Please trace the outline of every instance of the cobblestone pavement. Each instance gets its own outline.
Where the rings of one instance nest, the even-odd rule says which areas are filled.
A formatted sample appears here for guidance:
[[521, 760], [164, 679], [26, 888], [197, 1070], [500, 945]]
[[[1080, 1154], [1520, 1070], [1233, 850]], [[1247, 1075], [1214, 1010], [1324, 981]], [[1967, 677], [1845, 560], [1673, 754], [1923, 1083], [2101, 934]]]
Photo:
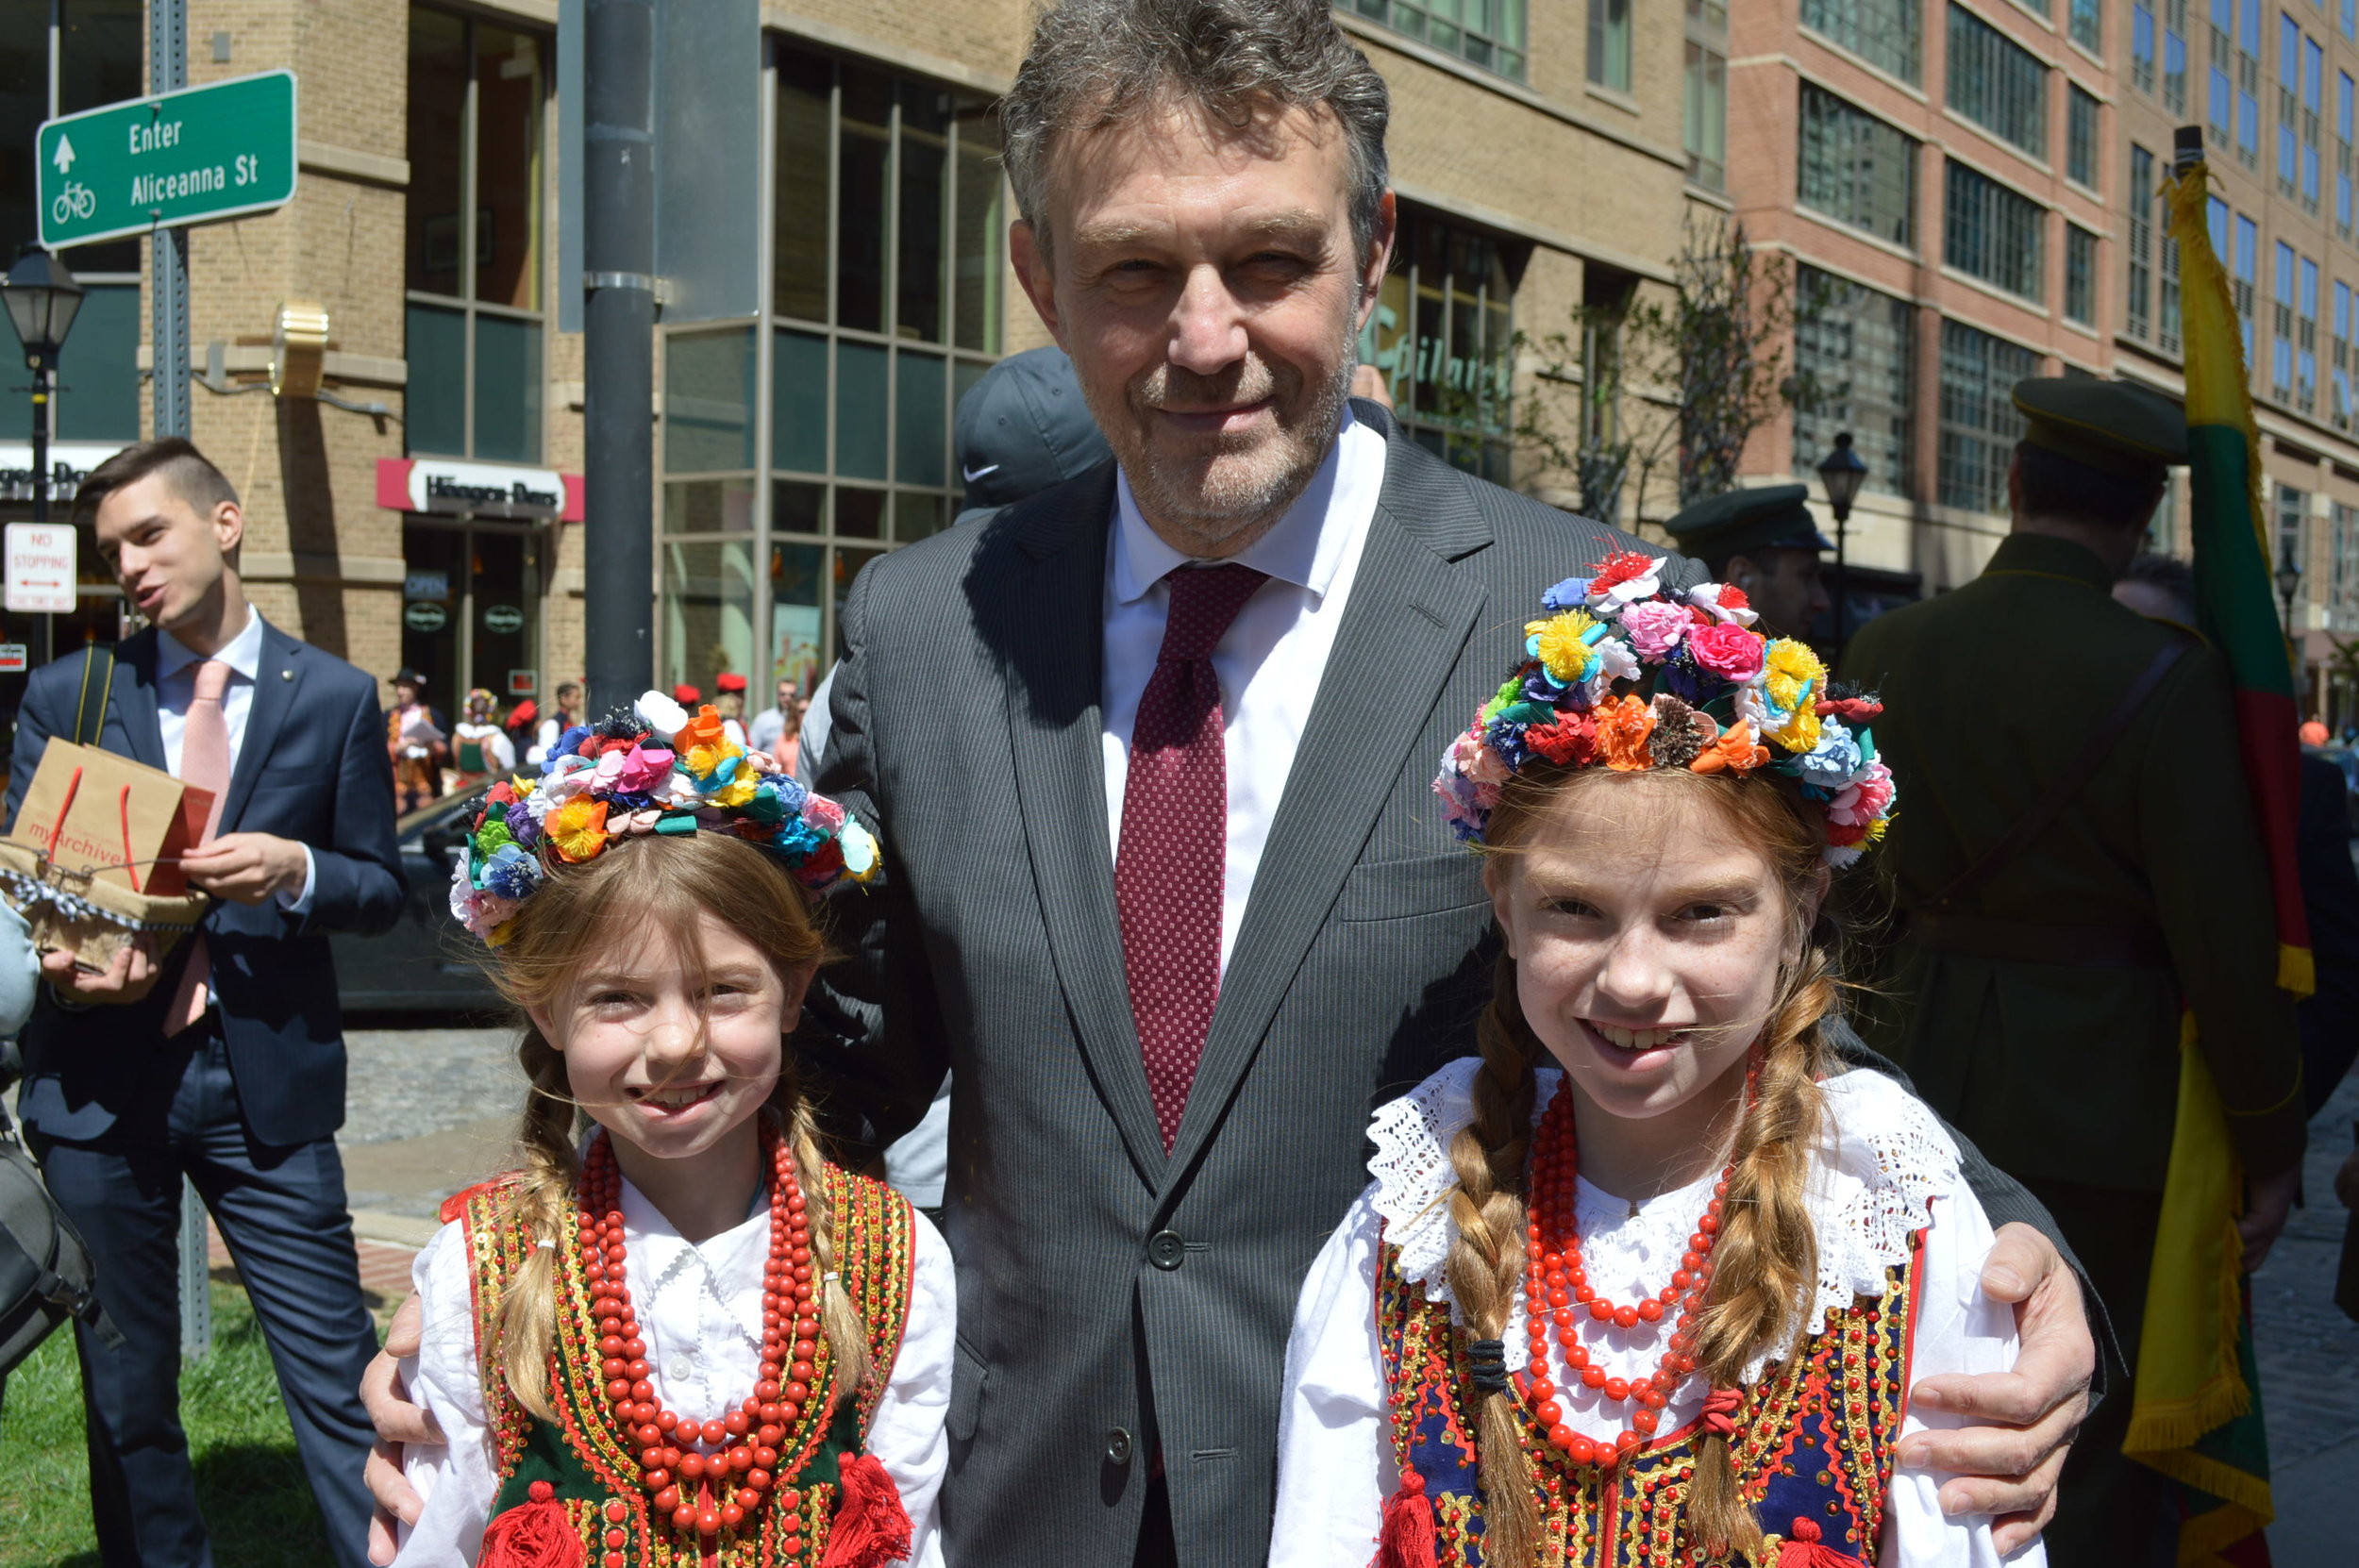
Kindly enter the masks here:
[[344, 1036], [349, 1062], [345, 1125], [338, 1139], [346, 1147], [418, 1137], [459, 1127], [492, 1114], [513, 1115], [523, 1103], [524, 1080], [513, 1060], [514, 1034], [504, 1028], [354, 1029]]
[[361, 1236], [416, 1245], [431, 1234], [443, 1197], [510, 1164], [510, 1143], [524, 1097], [524, 1080], [514, 1062], [514, 1032], [504, 1028], [358, 1029], [345, 1035], [349, 1059], [346, 1126], [340, 1135], [350, 1203]]
[[2352, 1124], [2359, 1116], [2359, 1075], [2347, 1079], [2313, 1125], [2305, 1171], [2307, 1207], [2298, 1209], [2252, 1286], [2255, 1341], [2279, 1519], [2268, 1533], [2277, 1568], [2341, 1568], [2359, 1558], [2351, 1539], [2348, 1501], [2359, 1484], [2359, 1323], [2343, 1314], [2332, 1298], [2349, 1213], [2333, 1195], [2333, 1175], [2353, 1145]]

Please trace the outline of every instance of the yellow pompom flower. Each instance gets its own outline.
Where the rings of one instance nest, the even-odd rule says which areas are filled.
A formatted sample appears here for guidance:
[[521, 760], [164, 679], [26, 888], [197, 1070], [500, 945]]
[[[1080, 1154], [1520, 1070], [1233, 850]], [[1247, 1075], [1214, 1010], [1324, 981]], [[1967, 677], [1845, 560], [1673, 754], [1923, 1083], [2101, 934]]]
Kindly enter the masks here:
[[1598, 625], [1596, 619], [1583, 610], [1573, 610], [1526, 624], [1526, 637], [1536, 640], [1536, 654], [1550, 676], [1567, 685], [1579, 679], [1587, 667], [1592, 652], [1582, 637]]
[[608, 802], [577, 794], [550, 812], [542, 831], [565, 861], [578, 863], [593, 859], [603, 849], [610, 836], [607, 827]]
[[1784, 725], [1768, 732], [1768, 737], [1789, 753], [1807, 754], [1817, 746], [1820, 737], [1820, 722], [1814, 703], [1805, 703], [1800, 709], [1790, 715]]
[[705, 805], [728, 809], [734, 809], [745, 806], [752, 799], [759, 786], [760, 776], [750, 768], [740, 768], [731, 783], [723, 789], [706, 796]]
[[1793, 709], [1807, 684], [1813, 701], [1823, 695], [1828, 671], [1815, 652], [1805, 643], [1794, 639], [1780, 639], [1770, 642], [1765, 651], [1766, 692], [1773, 706], [1782, 710]]

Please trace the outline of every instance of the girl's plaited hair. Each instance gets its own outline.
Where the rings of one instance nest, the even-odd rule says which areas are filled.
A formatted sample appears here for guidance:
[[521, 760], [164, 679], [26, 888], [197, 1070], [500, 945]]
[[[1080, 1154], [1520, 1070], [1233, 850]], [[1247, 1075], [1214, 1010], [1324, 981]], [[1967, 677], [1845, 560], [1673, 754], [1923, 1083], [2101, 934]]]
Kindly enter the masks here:
[[[1753, 1358], [1790, 1354], [1799, 1341], [1817, 1271], [1815, 1233], [1805, 1203], [1810, 1157], [1823, 1109], [1818, 1081], [1832, 1059], [1821, 1026], [1836, 1006], [1833, 924], [1823, 916], [1796, 934], [1799, 959], [1786, 967], [1760, 1035], [1762, 1060], [1757, 1100], [1739, 1125], [1710, 1293], [1695, 1329], [1697, 1366], [1714, 1388], [1735, 1389]], [[1514, 961], [1502, 951], [1478, 1038], [1483, 1066], [1472, 1084], [1472, 1118], [1448, 1147], [1457, 1183], [1448, 1199], [1457, 1231], [1447, 1276], [1471, 1339], [1501, 1339], [1526, 1270], [1529, 1198], [1527, 1172], [1538, 1069], [1548, 1056], [1521, 1011]], [[1732, 833], [1763, 849], [1775, 868], [1798, 928], [1823, 885], [1822, 831], [1788, 781], [1767, 773], [1706, 775], [1669, 769], [1628, 774], [1542, 766], [1520, 773], [1504, 787], [1486, 839], [1486, 854], [1513, 856], [1601, 789], [1675, 789], [1710, 804]], [[1495, 1568], [1535, 1568], [1536, 1481], [1512, 1394], [1484, 1396], [1477, 1431], [1484, 1509], [1484, 1560]], [[1727, 1437], [1707, 1431], [1701, 1440], [1687, 1506], [1687, 1544], [1714, 1559], [1751, 1559], [1764, 1543], [1758, 1522], [1741, 1496]]]

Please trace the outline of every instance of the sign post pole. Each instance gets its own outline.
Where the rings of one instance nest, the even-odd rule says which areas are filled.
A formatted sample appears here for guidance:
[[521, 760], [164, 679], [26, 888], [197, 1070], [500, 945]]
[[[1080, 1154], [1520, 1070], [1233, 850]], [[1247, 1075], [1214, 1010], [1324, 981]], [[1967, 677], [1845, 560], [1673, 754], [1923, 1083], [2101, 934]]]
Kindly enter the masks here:
[[[151, 235], [151, 299], [154, 437], [190, 437], [191, 368], [186, 234], [180, 227], [158, 227]], [[181, 1351], [186, 1358], [209, 1355], [212, 1343], [205, 1209], [192, 1185], [184, 1178], [178, 1256]], [[176, 91], [186, 87], [187, 38], [186, 0], [149, 0], [151, 94]]]

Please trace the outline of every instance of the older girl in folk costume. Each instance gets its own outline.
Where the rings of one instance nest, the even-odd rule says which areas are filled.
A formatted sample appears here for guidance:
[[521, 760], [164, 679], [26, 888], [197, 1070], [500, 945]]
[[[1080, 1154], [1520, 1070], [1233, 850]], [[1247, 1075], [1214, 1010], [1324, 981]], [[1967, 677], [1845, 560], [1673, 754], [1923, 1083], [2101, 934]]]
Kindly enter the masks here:
[[877, 845], [855, 819], [727, 742], [711, 707], [694, 717], [650, 692], [632, 717], [565, 731], [539, 779], [494, 785], [454, 876], [453, 913], [494, 948], [495, 976], [527, 1020], [518, 1056], [530, 1085], [522, 1134], [525, 1169], [454, 1197], [414, 1272], [427, 1325], [410, 1380], [450, 1441], [408, 1461], [426, 1506], [396, 1562], [549, 1568], [939, 1565], [935, 1499], [945, 1467], [955, 1310], [951, 1263], [939, 1234], [890, 1189], [825, 1163], [783, 1047], [825, 945], [812, 922], [811, 893], [875, 872]]
[[1978, 1284], [1992, 1233], [1937, 1120], [1886, 1076], [1837, 1070], [1821, 1030], [1837, 1004], [1823, 900], [1831, 876], [1882, 835], [1894, 791], [1867, 733], [1877, 704], [1834, 687], [1804, 643], [1764, 639], [1733, 588], [1663, 591], [1652, 561], [1632, 553], [1553, 588], [1528, 631], [1528, 656], [1447, 755], [1436, 787], [1460, 835], [1481, 846], [1504, 943], [1478, 1048], [1375, 1114], [1373, 1180], [1311, 1270], [1289, 1350], [1273, 1564], [1296, 1568], [1737, 1563], [1791, 1568], [1995, 1562], [1988, 1518], [1944, 1518], [1933, 1474], [1895, 1473], [1899, 1442], [1924, 1424], [1908, 1397], [1918, 1377], [2010, 1366], [2015, 1326]]

